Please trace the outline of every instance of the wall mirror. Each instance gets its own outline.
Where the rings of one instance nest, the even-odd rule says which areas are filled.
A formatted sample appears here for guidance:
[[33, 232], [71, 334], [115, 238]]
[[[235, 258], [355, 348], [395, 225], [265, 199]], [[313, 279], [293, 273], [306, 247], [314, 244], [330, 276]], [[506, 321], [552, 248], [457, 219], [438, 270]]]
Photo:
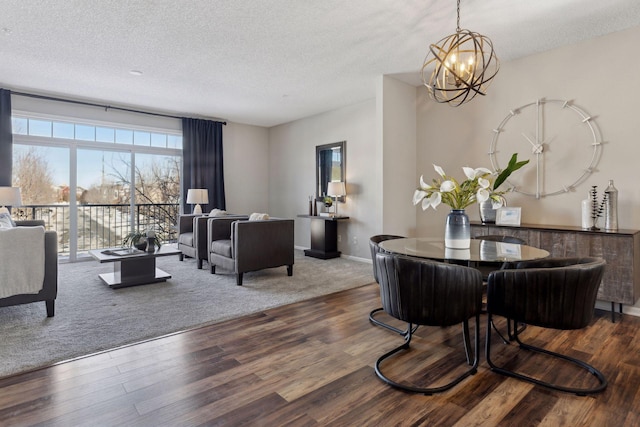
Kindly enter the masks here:
[[[316, 196], [319, 200], [326, 194], [328, 181], [340, 181], [345, 182], [346, 154], [346, 141], [342, 141], [334, 143], [316, 146]], [[338, 200], [344, 202], [345, 196], [340, 196]]]

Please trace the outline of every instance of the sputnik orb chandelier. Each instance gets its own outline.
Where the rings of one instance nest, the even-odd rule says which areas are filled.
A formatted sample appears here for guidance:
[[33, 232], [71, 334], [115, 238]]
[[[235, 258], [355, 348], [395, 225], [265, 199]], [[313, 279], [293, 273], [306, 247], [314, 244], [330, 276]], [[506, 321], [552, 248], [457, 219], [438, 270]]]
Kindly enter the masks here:
[[457, 24], [456, 33], [446, 37], [431, 45], [423, 64], [421, 73], [423, 83], [427, 88], [431, 98], [437, 102], [444, 103], [457, 107], [471, 100], [478, 94], [485, 95], [488, 86], [499, 70], [499, 61], [495, 53], [490, 39], [478, 33], [460, 28], [460, 0], [457, 0]]

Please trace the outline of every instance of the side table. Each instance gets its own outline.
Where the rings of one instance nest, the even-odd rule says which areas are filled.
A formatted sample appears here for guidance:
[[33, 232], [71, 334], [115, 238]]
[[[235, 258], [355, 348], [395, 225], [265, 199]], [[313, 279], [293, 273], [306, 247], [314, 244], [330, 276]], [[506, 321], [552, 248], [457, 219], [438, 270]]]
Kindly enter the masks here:
[[337, 216], [332, 217], [324, 216], [298, 215], [301, 218], [309, 218], [311, 221], [310, 225], [311, 231], [311, 248], [304, 251], [305, 255], [321, 259], [329, 259], [339, 257], [341, 253], [337, 249], [337, 229], [338, 221], [349, 219], [349, 217]]

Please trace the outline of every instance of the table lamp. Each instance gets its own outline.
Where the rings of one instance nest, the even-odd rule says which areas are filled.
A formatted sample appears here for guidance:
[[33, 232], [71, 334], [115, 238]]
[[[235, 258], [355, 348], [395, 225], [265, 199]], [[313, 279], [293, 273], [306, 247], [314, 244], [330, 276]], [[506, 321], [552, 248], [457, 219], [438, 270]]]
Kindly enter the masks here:
[[20, 189], [19, 187], [0, 187], [0, 205], [3, 205], [0, 208], [0, 213], [9, 213], [9, 210], [5, 207], [8, 206], [16, 207], [22, 205]]
[[202, 209], [200, 204], [208, 204], [208, 193], [207, 189], [189, 189], [187, 194], [187, 198], [186, 202], [189, 204], [195, 204], [193, 211], [194, 214], [202, 214]]
[[335, 198], [334, 203], [335, 207], [335, 211], [334, 215], [338, 217], [338, 211], [337, 198], [346, 195], [345, 182], [338, 182], [334, 181], [328, 183], [327, 190], [327, 195]]

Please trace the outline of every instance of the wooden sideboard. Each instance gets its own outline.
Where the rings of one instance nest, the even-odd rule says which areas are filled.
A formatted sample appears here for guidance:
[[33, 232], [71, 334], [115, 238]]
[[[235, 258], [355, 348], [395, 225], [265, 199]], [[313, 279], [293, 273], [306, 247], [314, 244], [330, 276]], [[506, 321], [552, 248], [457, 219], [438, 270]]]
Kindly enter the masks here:
[[493, 224], [483, 224], [479, 222], [471, 222], [471, 237], [493, 234], [515, 236], [524, 240], [528, 245], [547, 250], [552, 257], [572, 257], [593, 256], [600, 257], [606, 260], [607, 264], [604, 277], [597, 296], [598, 300], [611, 302], [613, 307], [614, 303], [629, 305], [634, 305], [640, 297], [640, 230], [627, 230], [621, 229], [616, 232], [595, 231], [585, 230], [579, 227], [524, 224], [518, 227], [512, 226], [500, 226]]

